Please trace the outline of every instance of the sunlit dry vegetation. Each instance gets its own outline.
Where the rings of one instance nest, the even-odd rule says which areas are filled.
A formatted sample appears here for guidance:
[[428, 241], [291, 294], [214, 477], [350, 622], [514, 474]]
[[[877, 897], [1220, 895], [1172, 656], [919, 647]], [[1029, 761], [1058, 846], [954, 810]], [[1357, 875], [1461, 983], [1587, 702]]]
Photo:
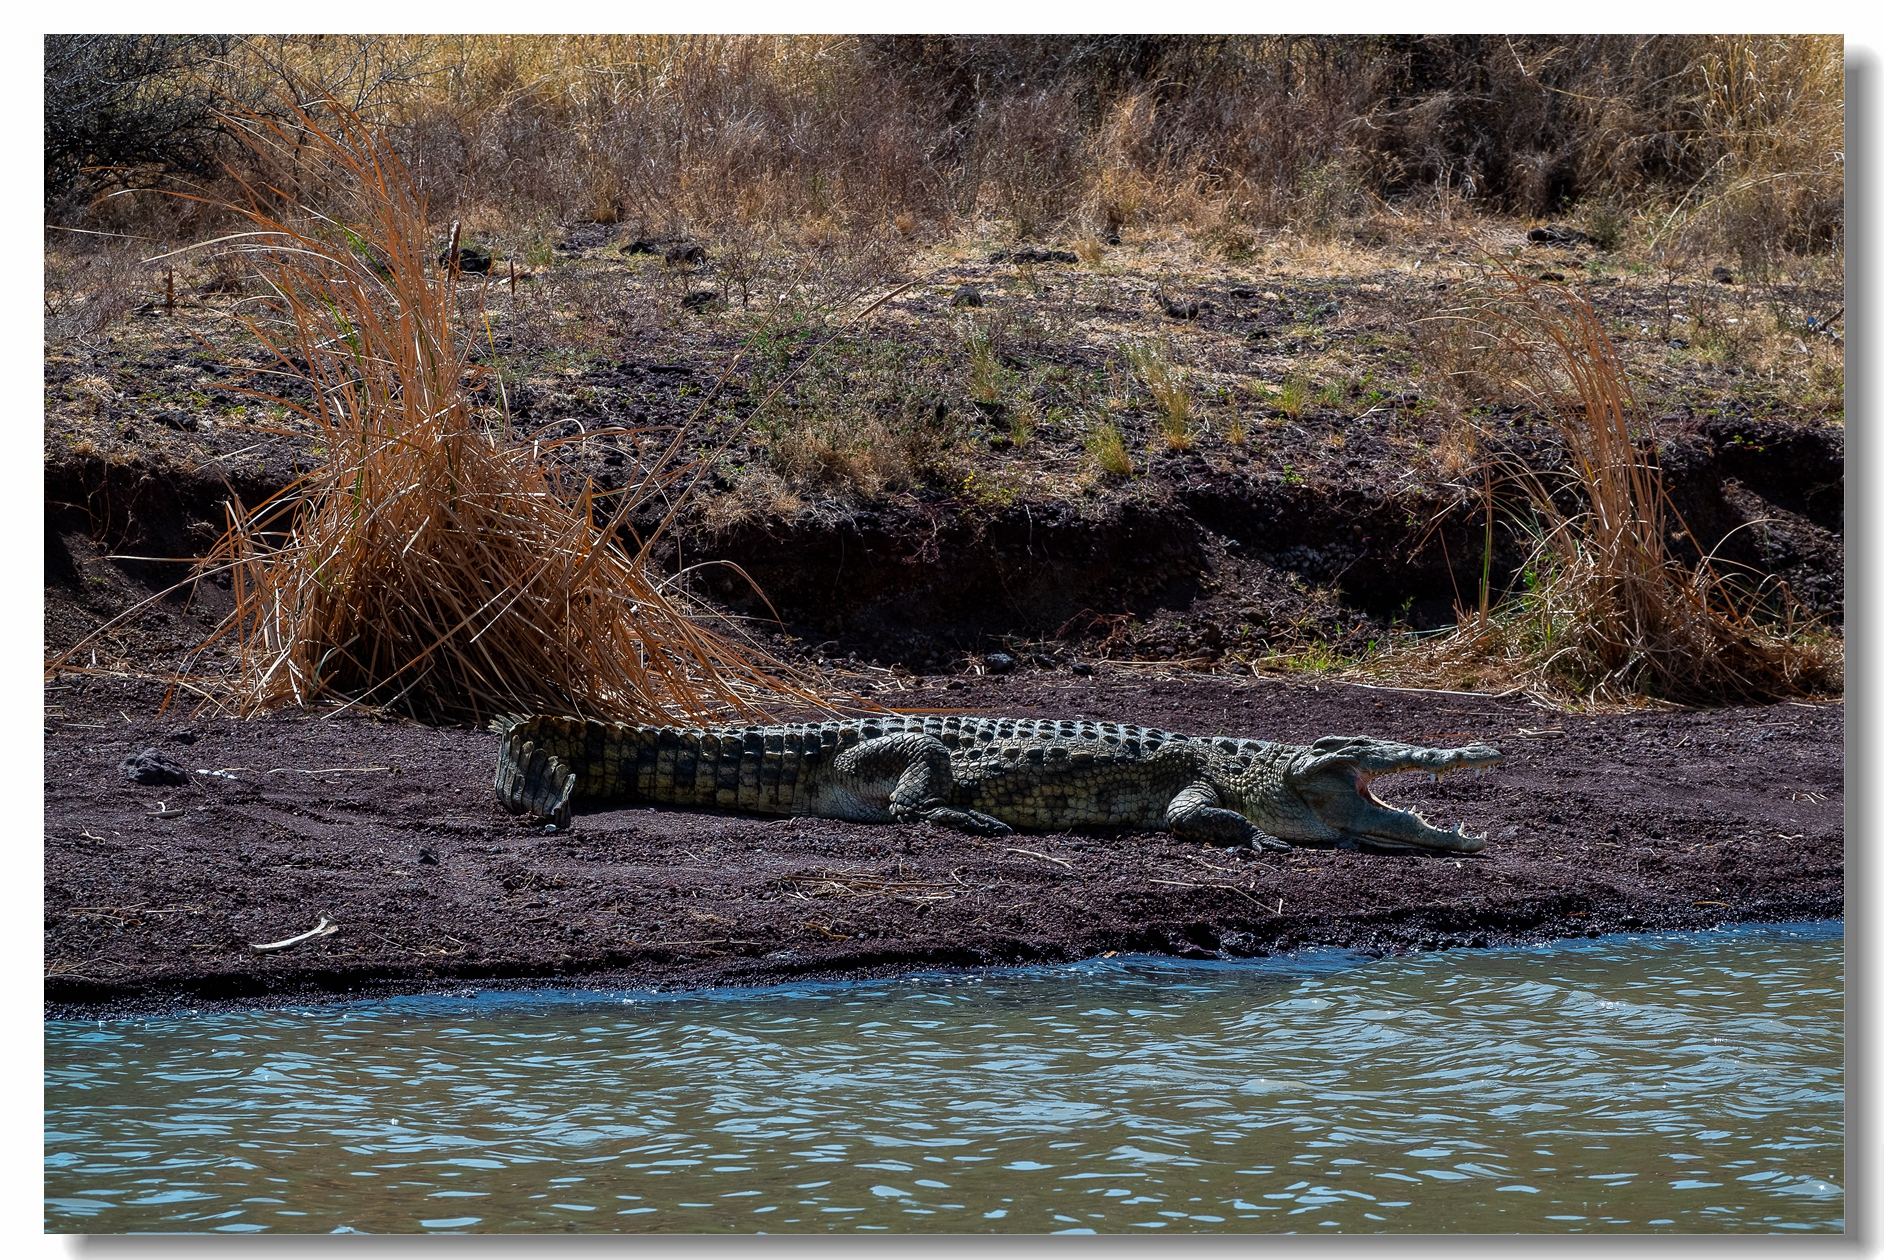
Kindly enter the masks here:
[[[1384, 199], [1448, 211], [1474, 206], [1533, 216], [1580, 204], [1595, 230], [1667, 250], [1724, 245], [1758, 267], [1780, 252], [1824, 248], [1842, 236], [1842, 41], [1832, 36], [1387, 37], [683, 36], [355, 37], [196, 38], [153, 49], [147, 37], [57, 37], [49, 41], [48, 194], [57, 219], [99, 226], [203, 210], [92, 199], [173, 172], [213, 179], [219, 139], [213, 111], [229, 97], [264, 113], [285, 74], [309, 103], [327, 94], [384, 130], [440, 218], [523, 232], [533, 220], [632, 219], [650, 229], [806, 221], [934, 234], [964, 216], [1001, 216], [1023, 237], [1056, 230], [1100, 241], [1128, 227], [1171, 221], [1205, 232], [1227, 258], [1254, 247], [1237, 225], [1328, 231]], [[153, 112], [152, 134], [93, 154], [52, 139], [85, 131], [85, 108]], [[137, 100], [103, 102], [73, 90], [108, 52], [148, 62]]]
[[[203, 311], [203, 345], [269, 362], [229, 420], [321, 455], [307, 479], [235, 516], [212, 561], [234, 581], [239, 610], [220, 632], [241, 663], [248, 707], [345, 697], [461, 716], [508, 706], [696, 716], [789, 693], [779, 666], [701, 621], [688, 568], [662, 574], [648, 558], [680, 518], [718, 539], [759, 522], [839, 522], [894, 498], [968, 514], [1126, 494], [1161, 476], [1325, 488], [1348, 467], [1372, 495], [1415, 487], [1485, 526], [1449, 638], [1377, 636], [1336, 614], [1277, 613], [1211, 643], [1207, 659], [1264, 668], [1361, 668], [1425, 684], [1524, 687], [1550, 697], [1702, 699], [1836, 689], [1840, 648], [1817, 603], [1693, 549], [1660, 481], [1657, 415], [1720, 410], [1835, 425], [1843, 416], [1843, 44], [1830, 36], [217, 36], [60, 36], [47, 39], [46, 329], [48, 350], [78, 363], [50, 415], [76, 458], [132, 459], [118, 414], [191, 389], [209, 404], [239, 393], [182, 365], [174, 389], [107, 370], [139, 316]], [[1294, 598], [1349, 599], [1333, 551], [1287, 578]], [[1493, 596], [1492, 555], [1510, 539], [1527, 555], [1519, 582]], [[488, 279], [450, 268], [449, 240], [489, 259]], [[1512, 445], [1513, 415], [1542, 420], [1542, 446]], [[665, 391], [622, 373], [660, 359]]]
[[1488, 538], [1493, 511], [1512, 513], [1530, 542], [1521, 592], [1492, 609], [1486, 573], [1476, 610], [1462, 609], [1451, 634], [1412, 642], [1369, 662], [1369, 669], [1392, 677], [1497, 683], [1552, 697], [1580, 697], [1611, 702], [1639, 695], [1702, 703], [1836, 691], [1841, 685], [1842, 645], [1802, 611], [1784, 584], [1733, 571], [1708, 554], [1684, 561], [1677, 541], [1691, 536], [1669, 501], [1642, 410], [1599, 315], [1574, 290], [1532, 282], [1499, 265], [1461, 304], [1439, 316], [1469, 343], [1477, 371], [1498, 376], [1507, 387], [1527, 393], [1549, 420], [1561, 445], [1544, 451], [1546, 459], [1490, 450], [1488, 433], [1475, 461], [1458, 471], [1467, 484], [1483, 477]]
[[635, 480], [600, 500], [592, 483], [572, 485], [543, 460], [543, 444], [518, 445], [480, 417], [467, 388], [486, 372], [469, 361], [481, 320], [460, 302], [458, 258], [431, 259], [433, 232], [413, 179], [373, 131], [344, 109], [322, 122], [291, 106], [287, 122], [245, 118], [246, 136], [263, 168], [292, 164], [299, 182], [323, 189], [322, 209], [281, 200], [269, 182], [244, 187], [245, 200], [229, 204], [251, 224], [236, 245], [270, 294], [244, 321], [278, 365], [252, 394], [312, 428], [321, 462], [262, 505], [230, 504], [228, 528], [201, 566], [231, 581], [236, 607], [198, 650], [226, 645], [235, 666], [231, 700], [242, 710], [364, 702], [433, 719], [548, 710], [635, 720], [696, 720], [753, 712], [795, 690], [763, 654], [711, 630], [644, 558], [653, 537], [636, 537], [627, 522], [651, 498], [683, 499], [700, 473], [683, 426], [621, 431], [635, 453]]

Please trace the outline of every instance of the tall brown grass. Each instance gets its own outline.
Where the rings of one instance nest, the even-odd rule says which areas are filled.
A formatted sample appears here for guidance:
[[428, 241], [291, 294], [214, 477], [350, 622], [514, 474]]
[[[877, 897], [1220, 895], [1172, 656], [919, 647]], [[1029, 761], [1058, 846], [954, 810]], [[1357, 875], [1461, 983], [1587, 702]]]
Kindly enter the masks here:
[[1288, 225], [1319, 236], [1377, 208], [1379, 199], [1537, 215], [1584, 209], [1652, 242], [1672, 234], [1701, 235], [1754, 261], [1778, 252], [1835, 248], [1842, 238], [1843, 44], [1837, 36], [659, 36], [251, 37], [233, 41], [213, 77], [257, 101], [285, 75], [323, 86], [382, 127], [445, 217], [485, 214], [632, 221], [645, 229], [823, 218], [854, 225], [938, 225], [967, 215], [1006, 218], [1017, 232], [1106, 236], [1137, 223]]
[[235, 699], [246, 710], [347, 701], [397, 707], [429, 719], [541, 710], [640, 720], [756, 713], [786, 693], [807, 701], [760, 652], [704, 627], [648, 558], [673, 511], [637, 536], [636, 514], [657, 494], [681, 498], [692, 473], [685, 428], [616, 432], [638, 455], [639, 478], [613, 500], [565, 480], [551, 462], [553, 443], [513, 445], [503, 423], [478, 416], [469, 392], [485, 370], [469, 362], [469, 348], [484, 336], [480, 286], [434, 255], [445, 245], [408, 170], [375, 130], [345, 107], [329, 102], [322, 118], [290, 104], [288, 121], [245, 118], [248, 138], [265, 164], [293, 162], [300, 180], [322, 186], [324, 211], [278, 197], [276, 185], [252, 184], [239, 210], [252, 227], [238, 244], [272, 293], [249, 327], [271, 350], [287, 387], [261, 387], [316, 436], [326, 461], [265, 504], [232, 504], [229, 529], [204, 563], [231, 579], [236, 608], [209, 641], [227, 643], [236, 664]]
[[[1586, 298], [1564, 285], [1536, 283], [1495, 259], [1488, 279], [1469, 300], [1444, 315], [1476, 343], [1478, 369], [1529, 400], [1548, 418], [1561, 445], [1561, 461], [1493, 452], [1476, 471], [1487, 487], [1484, 508], [1491, 513], [1493, 479], [1508, 492], [1504, 515], [1516, 519], [1530, 539], [1523, 590], [1496, 608], [1488, 607], [1489, 572], [1476, 615], [1462, 609], [1452, 634], [1385, 654], [1369, 668], [1430, 681], [1496, 682], [1552, 697], [1617, 702], [1645, 695], [1685, 704], [1767, 699], [1835, 690], [1841, 685], [1842, 653], [1837, 641], [1810, 622], [1783, 586], [1771, 579], [1752, 584], [1705, 555], [1688, 565], [1670, 550], [1671, 535], [1689, 536], [1664, 487], [1649, 433], [1614, 346]], [[1494, 450], [1494, 434], [1480, 432], [1479, 451]]]

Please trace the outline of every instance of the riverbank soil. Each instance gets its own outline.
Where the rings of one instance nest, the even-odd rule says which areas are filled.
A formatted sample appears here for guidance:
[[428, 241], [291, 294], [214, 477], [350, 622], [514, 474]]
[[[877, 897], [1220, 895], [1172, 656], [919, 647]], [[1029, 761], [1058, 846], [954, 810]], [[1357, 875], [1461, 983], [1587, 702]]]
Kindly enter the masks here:
[[[1395, 857], [1305, 849], [1257, 857], [1153, 834], [1077, 833], [977, 839], [946, 830], [629, 807], [589, 807], [562, 833], [505, 813], [491, 795], [497, 736], [353, 714], [240, 721], [161, 704], [163, 689], [139, 680], [66, 678], [47, 688], [44, 996], [50, 1017], [84, 1017], [499, 987], [695, 987], [1071, 960], [1115, 951], [1240, 958], [1327, 944], [1374, 952], [1482, 946], [1611, 932], [1842, 915], [1842, 704], [1579, 716], [1547, 711], [1521, 698], [1402, 692], [1326, 682], [1251, 680], [1099, 663], [1090, 675], [1024, 665], [1011, 675], [898, 679], [876, 699], [898, 709], [1103, 719], [1299, 742], [1343, 732], [1440, 745], [1486, 739], [1506, 752], [1504, 767], [1482, 778], [1379, 781], [1382, 797], [1491, 836], [1479, 858]], [[134, 783], [124, 762], [153, 749], [181, 771], [182, 785]], [[250, 948], [305, 933], [325, 919], [338, 930], [277, 952]]]
[[[588, 812], [564, 835], [504, 814], [491, 799], [496, 737], [360, 713], [236, 721], [156, 682], [182, 671], [214, 695], [227, 657], [198, 647], [231, 606], [216, 577], [161, 597], [230, 523], [327, 457], [317, 431], [259, 393], [297, 389], [242, 322], [265, 315], [265, 291], [234, 256], [181, 255], [158, 291], [64, 294], [61, 308], [122, 298], [124, 316], [86, 333], [49, 321], [45, 368], [46, 638], [46, 697], [46, 998], [52, 1010], [98, 1014], [223, 1002], [282, 1002], [490, 984], [708, 985], [1078, 958], [1111, 950], [1240, 955], [1328, 944], [1383, 951], [1842, 913], [1842, 705], [1565, 716], [1514, 698], [1373, 691], [1325, 680], [1411, 632], [1447, 625], [1488, 576], [1493, 601], [1521, 586], [1528, 541], [1505, 496], [1486, 557], [1483, 467], [1505, 458], [1558, 467], [1562, 444], [1519, 389], [1456, 386], [1470, 360], [1444, 330], [1492, 250], [1537, 284], [1571, 283], [1591, 300], [1628, 366], [1680, 525], [1668, 546], [1784, 585], [1828, 634], [1841, 633], [1844, 592], [1842, 262], [1803, 257], [1752, 276], [1728, 257], [1666, 266], [1517, 221], [1425, 222], [1393, 212], [1327, 237], [1129, 228], [1117, 243], [1022, 251], [991, 222], [929, 237], [751, 242], [705, 237], [671, 261], [639, 248], [631, 225], [568, 224], [540, 242], [484, 240], [501, 264], [460, 288], [475, 369], [465, 384], [490, 440], [527, 444], [603, 492], [639, 483], [643, 449], [682, 428], [704, 474], [651, 559], [708, 614], [731, 613], [821, 690], [895, 708], [1105, 719], [1291, 741], [1349, 732], [1438, 744], [1490, 739], [1509, 759], [1492, 777], [1383, 789], [1493, 837], [1481, 860], [1410, 859], [1309, 851], [1255, 861], [1157, 835], [974, 839], [938, 830], [621, 809]], [[182, 786], [132, 783], [122, 762], [153, 748], [181, 765]], [[311, 930], [324, 915], [339, 930], [275, 953], [249, 949]]]
[[[1522, 389], [1458, 374], [1484, 366], [1446, 332], [1495, 253], [1534, 283], [1569, 283], [1592, 302], [1629, 369], [1680, 526], [1667, 545], [1690, 563], [1706, 550], [1728, 572], [1783, 581], [1802, 609], [1836, 632], [1843, 613], [1843, 344], [1822, 326], [1844, 301], [1836, 261], [1804, 257], [1750, 276], [1729, 257], [1658, 268], [1647, 255], [1531, 240], [1530, 222], [1486, 218], [1452, 226], [1387, 215], [1326, 238], [1132, 229], [1118, 245], [1021, 251], [990, 222], [932, 239], [773, 243], [759, 277], [738, 238], [700, 237], [703, 261], [676, 266], [636, 248], [629, 226], [570, 224], [512, 281], [509, 260], [460, 287], [477, 417], [494, 439], [534, 446], [571, 477], [609, 493], [644, 476], [638, 451], [684, 425], [707, 471], [658, 546], [679, 588], [738, 615], [781, 620], [787, 652], [924, 673], [955, 672], [983, 653], [1076, 649], [1089, 657], [1247, 670], [1349, 662], [1406, 631], [1446, 626], [1488, 575], [1493, 600], [1519, 587], [1531, 539], [1501, 484], [1486, 570], [1483, 464], [1505, 458], [1558, 468], [1562, 443]], [[297, 388], [241, 322], [266, 312], [239, 259], [207, 252], [181, 260], [174, 305], [160, 292], [100, 336], [57, 342], [44, 363], [48, 599], [106, 612], [114, 584], [174, 581], [228, 524], [225, 503], [259, 504], [326, 456], [314, 426], [255, 395]], [[633, 523], [641, 534], [674, 500], [663, 491]], [[105, 641], [100, 663], [130, 658], [133, 644]], [[50, 625], [52, 649], [75, 639]]]

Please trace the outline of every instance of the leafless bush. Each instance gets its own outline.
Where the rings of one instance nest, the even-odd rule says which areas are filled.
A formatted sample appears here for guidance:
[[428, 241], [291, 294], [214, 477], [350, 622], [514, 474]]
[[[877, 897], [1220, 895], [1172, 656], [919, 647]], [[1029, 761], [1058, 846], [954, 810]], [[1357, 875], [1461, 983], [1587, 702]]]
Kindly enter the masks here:
[[1013, 221], [1017, 234], [1025, 239], [1056, 225], [1076, 201], [1089, 159], [1080, 123], [1077, 101], [1069, 88], [1039, 90], [1005, 99], [986, 114], [977, 129], [973, 161], [982, 186], [991, 188], [1000, 212]]
[[48, 346], [97, 337], [144, 300], [151, 273], [140, 261], [141, 250], [135, 242], [106, 241], [86, 248], [49, 243], [45, 257], [44, 288], [44, 335]]
[[229, 36], [92, 34], [46, 36], [44, 51], [45, 194], [49, 211], [62, 203], [79, 205], [106, 188], [134, 186], [148, 173], [168, 169], [200, 177], [213, 174], [230, 150], [228, 134], [218, 116], [221, 88], [207, 75], [235, 41]]

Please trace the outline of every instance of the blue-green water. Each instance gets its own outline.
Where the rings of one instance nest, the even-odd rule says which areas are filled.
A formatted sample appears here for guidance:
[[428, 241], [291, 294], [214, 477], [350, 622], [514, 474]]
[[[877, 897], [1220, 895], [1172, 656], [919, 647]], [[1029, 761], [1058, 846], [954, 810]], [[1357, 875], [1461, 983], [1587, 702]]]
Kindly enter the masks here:
[[1059, 968], [696, 995], [500, 994], [156, 1020], [51, 1023], [47, 1029], [46, 1222], [51, 1231], [1345, 1231], [1840, 1231], [1843, 1217], [1843, 937], [1838, 922], [1666, 936], [1617, 936], [1535, 949], [1457, 951], [1372, 961], [1339, 952], [1232, 964], [1122, 958]]

